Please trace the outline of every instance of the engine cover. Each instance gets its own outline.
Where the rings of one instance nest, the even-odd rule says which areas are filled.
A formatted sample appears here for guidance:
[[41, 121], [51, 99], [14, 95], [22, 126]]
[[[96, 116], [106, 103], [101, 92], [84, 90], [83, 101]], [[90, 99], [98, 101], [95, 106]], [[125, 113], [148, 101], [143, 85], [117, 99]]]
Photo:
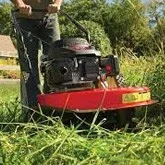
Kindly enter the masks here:
[[78, 69], [81, 81], [82, 80], [88, 81], [92, 81], [96, 80], [97, 77], [99, 73], [99, 67], [98, 60], [99, 62], [98, 58], [94, 57], [89, 57], [87, 58], [79, 58], [78, 61], [79, 64]]
[[50, 49], [48, 54], [48, 58], [44, 65], [44, 80], [45, 78], [47, 84], [51, 89], [51, 91], [55, 89], [56, 88], [61, 88], [70, 87], [72, 88], [75, 83], [77, 88], [77, 84], [79, 89], [80, 84], [88, 83], [92, 83], [97, 80], [99, 73], [99, 64], [100, 52], [98, 51], [92, 46], [86, 40], [82, 38], [70, 38], [68, 39], [64, 39], [53, 42]]
[[64, 87], [69, 85], [93, 82], [96, 81], [99, 74], [99, 61], [97, 57], [82, 57], [78, 56], [80, 57], [70, 58], [59, 58], [49, 61], [48, 60], [45, 64], [45, 74], [48, 85], [51, 89], [55, 88], [60, 85]]

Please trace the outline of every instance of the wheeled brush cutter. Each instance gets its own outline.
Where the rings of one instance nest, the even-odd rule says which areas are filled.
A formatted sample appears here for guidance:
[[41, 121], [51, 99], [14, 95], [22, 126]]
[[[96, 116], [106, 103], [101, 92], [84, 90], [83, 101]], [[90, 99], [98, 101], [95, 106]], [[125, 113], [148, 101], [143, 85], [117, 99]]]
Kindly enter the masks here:
[[44, 93], [37, 96], [39, 104], [43, 107], [50, 107], [54, 109], [59, 112], [65, 112], [67, 118], [74, 115], [79, 116], [83, 116], [83, 118], [92, 120], [91, 116], [97, 112], [99, 112], [101, 118], [111, 123], [111, 117], [115, 116], [119, 125], [124, 125], [131, 122], [132, 120], [134, 109], [141, 106], [146, 106], [154, 103], [155, 101], [151, 100], [150, 88], [146, 87], [125, 87], [123, 84], [123, 79], [121, 75], [120, 75], [118, 58], [114, 55], [107, 55], [106, 57], [102, 57], [99, 51], [96, 50], [94, 46], [91, 46], [89, 34], [85, 28], [72, 18], [65, 12], [60, 12], [72, 21], [76, 26], [79, 29], [86, 34], [86, 39], [82, 38], [71, 38], [63, 39], [53, 42], [48, 55], [48, 59], [42, 63], [41, 68], [41, 72], [44, 78]]

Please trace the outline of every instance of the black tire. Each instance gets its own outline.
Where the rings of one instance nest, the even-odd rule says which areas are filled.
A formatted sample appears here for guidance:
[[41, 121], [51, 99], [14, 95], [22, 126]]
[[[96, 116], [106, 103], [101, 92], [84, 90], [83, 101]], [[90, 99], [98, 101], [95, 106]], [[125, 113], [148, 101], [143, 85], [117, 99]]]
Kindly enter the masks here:
[[[126, 108], [128, 109], [123, 109], [117, 110], [116, 117], [117, 123], [117, 127], [120, 128], [125, 128], [127, 126], [128, 128], [132, 128], [135, 127], [135, 123], [132, 120], [135, 115], [135, 108]], [[126, 87], [127, 85], [123, 75], [122, 74], [118, 74], [116, 77], [116, 80], [118, 87]]]
[[123, 128], [128, 127], [126, 128], [131, 128], [135, 127], [135, 124], [132, 119], [133, 119], [133, 118], [135, 114], [135, 108], [129, 108], [125, 109], [121, 109], [117, 111], [116, 120], [117, 118], [117, 127], [119, 128]]

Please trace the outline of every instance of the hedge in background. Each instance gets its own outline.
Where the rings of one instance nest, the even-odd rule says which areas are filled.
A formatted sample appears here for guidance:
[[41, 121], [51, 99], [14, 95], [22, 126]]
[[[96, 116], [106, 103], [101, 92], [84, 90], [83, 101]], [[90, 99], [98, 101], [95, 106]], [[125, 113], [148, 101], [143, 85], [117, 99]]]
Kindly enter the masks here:
[[[112, 50], [110, 44], [111, 46], [110, 41], [107, 36], [103, 28], [97, 23], [91, 21], [87, 21], [83, 20], [79, 22], [79, 23], [88, 30], [91, 36], [91, 43], [97, 50], [101, 51], [103, 57], [111, 53]], [[76, 27], [71, 23], [70, 23], [66, 25], [61, 25], [61, 36], [62, 38], [77, 37], [85, 37], [85, 34]]]

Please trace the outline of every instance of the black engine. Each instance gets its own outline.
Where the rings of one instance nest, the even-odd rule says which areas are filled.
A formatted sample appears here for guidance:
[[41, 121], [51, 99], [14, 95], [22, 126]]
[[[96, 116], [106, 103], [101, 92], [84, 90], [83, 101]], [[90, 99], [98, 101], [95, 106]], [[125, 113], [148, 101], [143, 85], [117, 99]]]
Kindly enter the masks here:
[[101, 58], [100, 52], [98, 51], [92, 46], [87, 42], [87, 40], [80, 38], [69, 38], [71, 39], [60, 40], [53, 43], [49, 53], [47, 61], [45, 62], [42, 68], [42, 72], [50, 89], [50, 91], [54, 91], [58, 88], [63, 89], [67, 88], [80, 87], [85, 84], [92, 84], [96, 82], [100, 79], [100, 74], [104, 73], [103, 72], [108, 74], [108, 76], [113, 76], [114, 74], [118, 74], [119, 71], [118, 62], [114, 55], [113, 57], [112, 55], [106, 58]]
[[49, 82], [49, 86], [52, 86], [56, 84], [72, 84], [83, 83], [86, 81], [96, 81], [97, 77], [99, 73], [99, 68], [98, 59], [95, 57], [88, 57], [90, 58], [82, 57], [79, 58], [77, 57], [73, 58], [67, 58], [55, 59], [51, 61], [49, 61], [46, 65], [46, 69], [47, 81]]

